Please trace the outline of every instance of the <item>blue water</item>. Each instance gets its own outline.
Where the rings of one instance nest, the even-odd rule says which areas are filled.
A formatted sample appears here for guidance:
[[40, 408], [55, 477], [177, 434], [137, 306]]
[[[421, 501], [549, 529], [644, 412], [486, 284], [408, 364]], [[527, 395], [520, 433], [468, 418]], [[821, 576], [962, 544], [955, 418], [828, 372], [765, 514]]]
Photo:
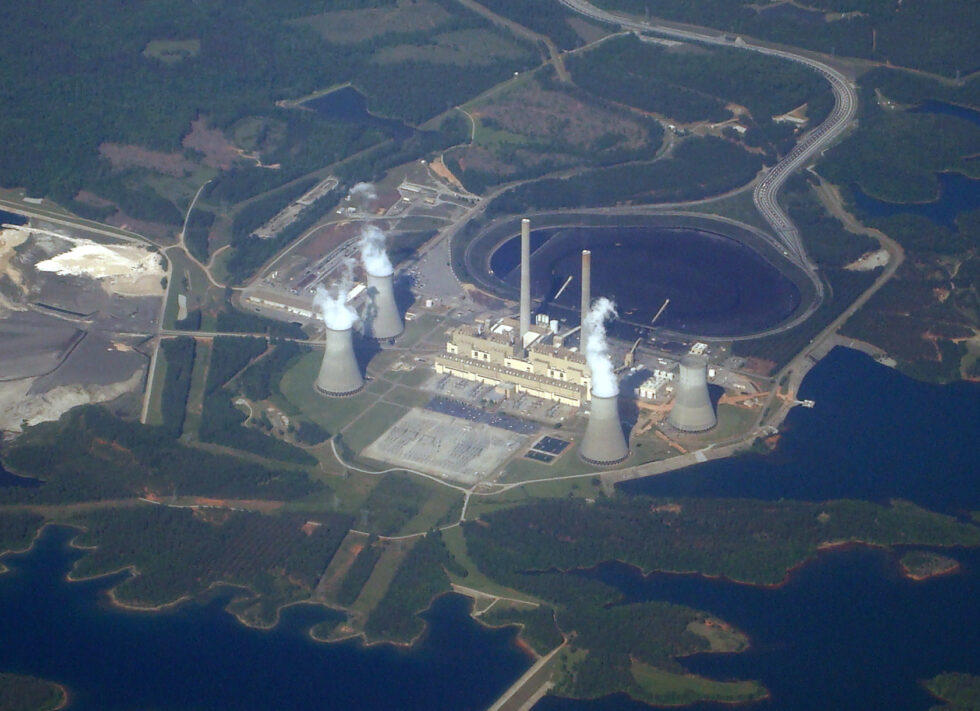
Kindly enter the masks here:
[[28, 221], [28, 219], [22, 215], [10, 212], [0, 209], [0, 224], [25, 225]]
[[914, 113], [932, 113], [952, 116], [966, 120], [980, 126], [980, 111], [963, 106], [932, 100], [928, 100], [923, 102], [910, 111]]
[[980, 179], [971, 179], [959, 173], [939, 173], [940, 192], [937, 200], [925, 203], [896, 203], [880, 200], [864, 193], [857, 184], [851, 186], [855, 203], [861, 212], [871, 217], [888, 217], [899, 214], [913, 214], [925, 217], [952, 230], [956, 230], [956, 219], [960, 213], [980, 208]]
[[[612, 585], [624, 595], [623, 602], [665, 600], [712, 612], [747, 633], [751, 640], [750, 650], [737, 654], [702, 654], [680, 660], [690, 671], [719, 679], [757, 679], [773, 694], [771, 700], [749, 706], [753, 709], [888, 711], [930, 709], [936, 702], [918, 683], [943, 671], [980, 672], [980, 549], [956, 549], [949, 553], [961, 562], [962, 572], [917, 583], [901, 577], [894, 553], [859, 546], [849, 550], [826, 553], [793, 574], [787, 584], [774, 589], [744, 585], [692, 575], [653, 574], [644, 578], [635, 568], [614, 562], [579, 574]], [[623, 711], [640, 708], [623, 699], [608, 698], [596, 704], [555, 700], [536, 705], [535, 711]]]
[[[532, 231], [532, 297], [543, 301], [545, 311], [576, 324], [579, 319], [581, 250], [592, 249], [592, 296], [607, 296], [616, 302], [619, 315], [618, 323], [637, 328], [647, 328], [667, 297], [671, 302], [657, 322], [658, 327], [704, 335], [739, 335], [762, 331], [787, 319], [800, 304], [801, 294], [795, 285], [754, 250], [728, 237], [700, 230], [650, 227], [575, 227]], [[502, 244], [490, 257], [490, 266], [497, 277], [517, 287], [519, 279], [519, 240], [518, 236]], [[555, 298], [570, 275], [573, 282]], [[635, 337], [633, 329], [620, 337]]]
[[810, 500], [848, 498], [883, 501], [893, 498], [908, 499], [933, 510], [962, 512], [980, 509], [980, 449], [977, 445], [977, 434], [980, 430], [980, 383], [963, 383], [939, 386], [917, 382], [855, 350], [836, 348], [805, 377], [797, 397], [816, 401], [814, 409], [794, 408], [784, 425], [776, 452], [770, 456], [746, 455], [733, 459], [712, 461], [677, 471], [621, 484], [622, 491], [657, 496], [733, 497]]
[[399, 121], [383, 118], [370, 113], [367, 108], [367, 98], [353, 87], [348, 86], [333, 91], [317, 98], [305, 101], [302, 105], [313, 110], [324, 117], [362, 125], [368, 125], [383, 129], [392, 134], [395, 138], [402, 139], [410, 137], [414, 132], [412, 128]]
[[312, 642], [305, 630], [332, 614], [316, 606], [287, 607], [278, 626], [269, 632], [246, 628], [222, 609], [228, 598], [220, 596], [204, 604], [186, 604], [171, 612], [145, 613], [119, 610], [108, 604], [104, 593], [124, 575], [70, 584], [64, 577], [71, 564], [82, 553], [65, 547], [73, 533], [69, 529], [48, 527], [31, 552], [3, 558], [11, 573], [0, 575], [0, 671], [32, 674], [66, 684], [72, 693], [71, 711], [139, 709], [334, 710], [483, 710], [529, 666], [529, 658], [514, 645], [514, 630], [484, 630], [468, 616], [468, 601], [454, 594], [439, 598], [426, 616], [430, 627], [421, 642], [411, 651], [384, 645], [366, 648], [354, 641], [330, 645]]

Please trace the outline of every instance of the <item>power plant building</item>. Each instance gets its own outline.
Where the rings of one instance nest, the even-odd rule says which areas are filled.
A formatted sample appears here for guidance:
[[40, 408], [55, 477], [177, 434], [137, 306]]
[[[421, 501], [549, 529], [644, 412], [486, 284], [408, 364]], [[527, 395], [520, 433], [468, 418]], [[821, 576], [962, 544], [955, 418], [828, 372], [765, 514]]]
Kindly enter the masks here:
[[521, 347], [520, 322], [506, 318], [495, 323], [483, 322], [476, 325], [463, 325], [450, 331], [445, 354], [436, 357], [434, 366], [437, 373], [453, 375], [468, 380], [513, 389], [518, 392], [576, 407], [580, 406], [589, 399], [591, 378], [584, 356], [561, 345], [542, 342], [554, 334], [550, 328], [542, 324], [529, 325], [526, 337], [531, 343], [526, 350]]

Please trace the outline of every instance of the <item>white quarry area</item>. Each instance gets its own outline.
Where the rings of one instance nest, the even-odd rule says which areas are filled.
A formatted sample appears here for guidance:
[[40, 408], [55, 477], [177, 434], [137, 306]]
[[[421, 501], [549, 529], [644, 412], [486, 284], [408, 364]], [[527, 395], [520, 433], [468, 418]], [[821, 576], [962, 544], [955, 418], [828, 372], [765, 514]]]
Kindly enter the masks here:
[[143, 370], [138, 370], [128, 380], [105, 385], [66, 385], [57, 387], [43, 394], [33, 394], [29, 392], [36, 378], [30, 378], [7, 382], [0, 382], [0, 432], [20, 432], [23, 425], [34, 425], [41, 422], [58, 420], [62, 414], [77, 406], [110, 401], [140, 386], [143, 379]]
[[90, 240], [63, 236], [60, 238], [71, 243], [73, 247], [67, 251], [35, 264], [37, 270], [65, 276], [84, 276], [105, 281], [105, 287], [112, 292], [128, 295], [156, 295], [163, 291], [161, 281], [165, 274], [161, 256], [136, 245], [105, 245]]

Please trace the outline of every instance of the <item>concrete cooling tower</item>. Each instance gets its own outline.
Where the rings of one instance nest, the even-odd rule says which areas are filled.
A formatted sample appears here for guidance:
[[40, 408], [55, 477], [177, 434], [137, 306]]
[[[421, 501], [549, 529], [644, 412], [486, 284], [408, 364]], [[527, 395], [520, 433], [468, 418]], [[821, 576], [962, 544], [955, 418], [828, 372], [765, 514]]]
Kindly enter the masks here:
[[326, 345], [322, 363], [315, 385], [316, 390], [321, 394], [333, 397], [346, 397], [356, 394], [363, 388], [364, 382], [354, 352], [352, 338], [352, 329], [337, 330], [327, 327], [326, 332]]
[[683, 357], [680, 363], [679, 374], [674, 403], [667, 421], [676, 429], [688, 432], [700, 432], [713, 428], [716, 423], [716, 416], [710, 400], [707, 384], [707, 361], [702, 357], [690, 354]]
[[396, 304], [393, 288], [393, 275], [377, 276], [367, 272], [367, 306], [361, 319], [364, 325], [364, 335], [379, 340], [384, 340], [398, 337], [404, 330], [404, 324]]
[[630, 455], [619, 417], [617, 396], [607, 397], [598, 397], [593, 394], [591, 401], [591, 411], [587, 427], [579, 449], [579, 456], [586, 463], [597, 466], [610, 466], [624, 461]]

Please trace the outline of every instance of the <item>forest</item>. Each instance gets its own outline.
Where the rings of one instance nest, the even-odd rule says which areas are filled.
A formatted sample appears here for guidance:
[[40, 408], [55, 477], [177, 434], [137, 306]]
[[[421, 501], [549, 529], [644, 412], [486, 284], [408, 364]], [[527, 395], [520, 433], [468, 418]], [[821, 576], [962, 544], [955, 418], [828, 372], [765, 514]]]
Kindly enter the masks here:
[[166, 365], [161, 396], [160, 407], [162, 419], [162, 426], [167, 434], [175, 439], [182, 436], [188, 395], [191, 383], [191, 376], [195, 358], [196, 342], [193, 337], [182, 336], [177, 338], [162, 340], [160, 344], [165, 360]]
[[151, 427], [119, 419], [102, 406], [84, 406], [70, 410], [57, 421], [42, 423], [29, 428], [2, 452], [4, 465], [18, 473], [43, 479], [39, 487], [0, 487], [0, 503], [52, 503], [137, 497], [152, 493], [169, 496], [175, 494], [230, 498], [263, 498], [277, 500], [299, 498], [324, 487], [322, 483], [312, 481], [305, 473], [290, 469], [274, 469], [230, 455], [219, 454], [178, 443], [162, 427]]
[[699, 0], [695, 3], [685, 0], [597, 0], [597, 4], [607, 8], [698, 25], [820, 51], [832, 55], [859, 57], [942, 74], [952, 77], [968, 74], [980, 66], [980, 48], [975, 41], [980, 29], [976, 12], [970, 0], [945, 0], [939, 3], [928, 0], [906, 0], [901, 4], [871, 0], [818, 0], [808, 4], [811, 10], [791, 5], [777, 5], [762, 9], [747, 0]]
[[[340, 544], [351, 523], [348, 516], [332, 513], [271, 515], [223, 510], [197, 513], [188, 509], [148, 505], [130, 509], [95, 512], [78, 517], [75, 522], [86, 529], [76, 540], [80, 545], [97, 546], [77, 562], [71, 574], [76, 577], [97, 575], [133, 565], [139, 573], [117, 586], [118, 599], [143, 605], [165, 604], [186, 595], [197, 595], [219, 581], [260, 590], [268, 589], [267, 580], [276, 580], [275, 595], [279, 604], [309, 597], [314, 586]], [[316, 526], [305, 526], [312, 519]]]
[[736, 144], [714, 137], [688, 139], [680, 144], [671, 156], [649, 163], [638, 163], [593, 170], [568, 178], [543, 179], [522, 185], [501, 195], [487, 208], [490, 214], [517, 214], [528, 210], [602, 206], [629, 203], [643, 204], [693, 200], [721, 193], [749, 182], [761, 168], [760, 156], [745, 151]]

